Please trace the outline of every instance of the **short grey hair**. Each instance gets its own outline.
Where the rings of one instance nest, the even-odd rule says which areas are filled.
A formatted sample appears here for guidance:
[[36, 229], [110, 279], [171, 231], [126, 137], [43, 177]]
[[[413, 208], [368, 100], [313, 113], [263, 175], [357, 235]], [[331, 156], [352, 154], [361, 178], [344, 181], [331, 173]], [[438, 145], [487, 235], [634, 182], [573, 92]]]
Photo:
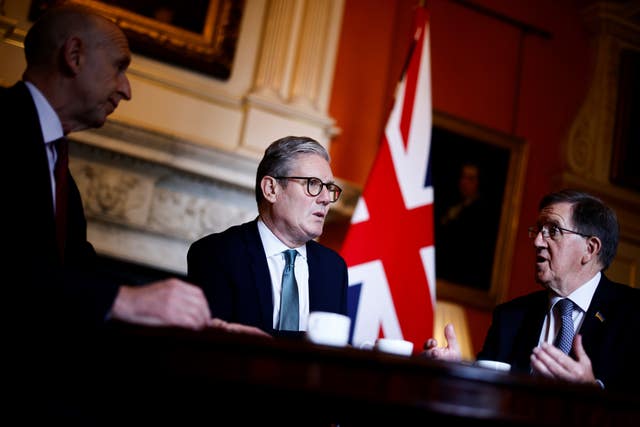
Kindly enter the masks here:
[[551, 205], [559, 203], [569, 203], [572, 208], [572, 221], [576, 231], [584, 235], [595, 236], [600, 239], [602, 246], [598, 256], [604, 271], [608, 268], [616, 255], [619, 238], [619, 224], [617, 218], [616, 213], [600, 199], [588, 193], [571, 189], [564, 189], [559, 191], [547, 194], [541, 200], [539, 204], [539, 211]]
[[[257, 168], [255, 187], [255, 194], [258, 207], [260, 206], [264, 199], [261, 188], [261, 181], [266, 176], [288, 176], [298, 156], [305, 154], [315, 154], [330, 162], [330, 156], [326, 149], [318, 142], [310, 137], [298, 136], [288, 136], [279, 139], [271, 143], [265, 151], [264, 155]], [[287, 185], [286, 181], [283, 185]]]

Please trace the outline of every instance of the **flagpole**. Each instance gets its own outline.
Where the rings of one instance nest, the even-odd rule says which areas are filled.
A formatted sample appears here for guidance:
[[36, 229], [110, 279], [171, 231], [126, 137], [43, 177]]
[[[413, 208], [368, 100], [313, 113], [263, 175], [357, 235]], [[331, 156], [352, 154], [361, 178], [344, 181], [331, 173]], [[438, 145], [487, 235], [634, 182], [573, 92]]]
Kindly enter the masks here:
[[414, 50], [423, 28], [415, 28], [413, 38], [410, 44], [408, 52], [406, 56], [405, 62], [404, 62], [400, 78], [398, 84], [403, 79], [409, 66], [410, 61], [412, 57]]
[[[399, 79], [396, 82], [391, 101], [390, 105], [386, 108], [386, 112], [385, 117], [388, 117], [395, 103], [396, 94], [399, 86], [405, 77], [407, 71], [416, 46], [419, 39], [422, 31], [424, 30], [424, 26], [417, 26], [416, 25], [416, 18], [415, 15], [412, 26], [415, 26], [412, 39], [401, 71]], [[420, 0], [418, 6], [420, 8], [425, 9], [425, 0]]]

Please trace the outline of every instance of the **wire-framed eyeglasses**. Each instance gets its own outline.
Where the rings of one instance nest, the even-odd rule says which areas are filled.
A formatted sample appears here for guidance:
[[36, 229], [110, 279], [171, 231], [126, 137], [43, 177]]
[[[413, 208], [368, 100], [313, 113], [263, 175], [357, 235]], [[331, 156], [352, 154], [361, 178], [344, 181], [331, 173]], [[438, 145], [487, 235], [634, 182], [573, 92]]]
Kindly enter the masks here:
[[328, 191], [331, 203], [336, 202], [342, 193], [342, 189], [334, 183], [325, 183], [320, 179], [316, 177], [287, 176], [275, 176], [272, 178], [279, 179], [295, 179], [306, 180], [306, 185], [308, 194], [313, 197], [318, 196], [322, 191], [323, 187], [326, 187]]
[[551, 239], [555, 241], [559, 240], [563, 237], [564, 233], [574, 234], [579, 235], [585, 238], [591, 237], [590, 235], [584, 234], [576, 231], [563, 228], [553, 224], [545, 224], [541, 226], [537, 225], [528, 227], [528, 235], [530, 239], [535, 239], [540, 232], [543, 238], [547, 239]]

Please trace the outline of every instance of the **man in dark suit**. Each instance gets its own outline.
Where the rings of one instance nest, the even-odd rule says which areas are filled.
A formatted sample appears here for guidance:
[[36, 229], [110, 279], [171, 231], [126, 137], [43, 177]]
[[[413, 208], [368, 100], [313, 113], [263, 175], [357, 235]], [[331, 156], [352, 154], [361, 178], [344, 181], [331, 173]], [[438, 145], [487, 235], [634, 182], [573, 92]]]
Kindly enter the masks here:
[[[608, 268], [616, 253], [618, 241], [618, 223], [615, 213], [600, 200], [586, 193], [569, 190], [562, 190], [545, 196], [540, 203], [537, 224], [528, 229], [536, 251], [536, 281], [546, 289], [513, 300], [495, 307], [493, 319], [482, 349], [476, 358], [502, 361], [511, 364], [513, 371], [528, 372], [569, 382], [598, 384], [606, 389], [637, 392], [637, 386], [640, 379], [640, 347], [637, 340], [640, 335], [640, 290], [610, 281], [603, 273]], [[437, 342], [433, 339], [426, 341], [424, 354], [428, 357], [446, 360], [460, 360], [460, 352], [453, 327], [449, 325], [445, 326], [446, 347], [437, 347]], [[562, 300], [569, 300], [567, 316], [570, 335], [567, 344], [568, 355], [560, 349], [565, 321], [556, 310]]]
[[[321, 235], [330, 205], [338, 199], [341, 190], [334, 182], [327, 150], [311, 138], [290, 136], [275, 141], [266, 150], [257, 170], [255, 189], [259, 215], [255, 220], [205, 237], [193, 243], [188, 251], [188, 279], [203, 288], [212, 314], [225, 320], [254, 326], [278, 335], [285, 329], [294, 333], [306, 330], [309, 311], [327, 311], [346, 314], [348, 281], [346, 264], [340, 255], [312, 240]], [[281, 328], [282, 275], [285, 268], [284, 250], [295, 249], [295, 276], [298, 296], [297, 323], [291, 328]]]
[[[3, 271], [8, 279], [4, 280], [2, 312], [8, 370], [18, 377], [11, 387], [11, 396], [18, 404], [9, 406], [23, 417], [78, 416], [93, 394], [91, 387], [101, 390], [107, 389], [105, 382], [92, 381], [102, 361], [91, 348], [99, 349], [111, 320], [142, 325], [178, 327], [200, 329], [210, 326], [227, 330], [267, 335], [258, 329], [232, 324], [211, 317], [207, 302], [200, 288], [175, 278], [171, 278], [140, 286], [129, 286], [119, 282], [111, 272], [99, 270], [96, 254], [86, 235], [86, 224], [80, 194], [67, 166], [65, 150], [59, 151], [57, 145], [68, 133], [102, 126], [121, 101], [131, 99], [131, 88], [126, 73], [131, 57], [126, 36], [115, 23], [83, 7], [67, 5], [50, 9], [31, 27], [25, 38], [24, 45], [27, 66], [22, 80], [11, 87], [0, 89], [0, 129], [2, 133], [3, 193], [5, 220]], [[74, 390], [73, 396], [62, 392], [66, 386]], [[20, 410], [22, 403], [33, 405], [27, 410]]]
[[[222, 326], [221, 322], [213, 322], [204, 296], [198, 287], [175, 278], [166, 279], [143, 286], [127, 286], [117, 282], [106, 272], [97, 270], [95, 251], [86, 238], [86, 225], [80, 193], [65, 163], [60, 176], [56, 176], [56, 163], [64, 161], [65, 155], [58, 153], [56, 143], [69, 133], [102, 126], [121, 100], [131, 100], [131, 88], [126, 73], [131, 57], [126, 36], [115, 23], [83, 7], [68, 5], [49, 9], [29, 30], [24, 42], [27, 65], [22, 80], [11, 87], [0, 89], [0, 127], [2, 131], [6, 200], [12, 204], [7, 210], [8, 238], [4, 242], [10, 253], [4, 258], [8, 270], [19, 272], [20, 281], [6, 290], [19, 293], [20, 297], [11, 300], [11, 309], [22, 314], [21, 325], [31, 320], [25, 313], [36, 313], [47, 318], [48, 322], [36, 321], [38, 330], [47, 324], [59, 330], [61, 321], [68, 321], [63, 328], [80, 328], [98, 326], [110, 319], [145, 325], [175, 326], [198, 329], [211, 325]], [[65, 214], [62, 218], [62, 234], [58, 235], [56, 212]]]

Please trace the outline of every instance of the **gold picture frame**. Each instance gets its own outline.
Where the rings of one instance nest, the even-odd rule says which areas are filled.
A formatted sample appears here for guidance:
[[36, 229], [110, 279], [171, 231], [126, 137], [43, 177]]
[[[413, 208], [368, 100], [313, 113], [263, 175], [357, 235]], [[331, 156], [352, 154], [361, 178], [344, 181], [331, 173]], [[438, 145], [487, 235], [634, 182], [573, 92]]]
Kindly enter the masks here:
[[85, 6], [111, 19], [119, 25], [128, 37], [132, 51], [161, 61], [200, 72], [222, 80], [228, 79], [231, 73], [245, 0], [201, 0], [197, 2], [173, 0], [156, 1], [94, 0], [33, 0], [31, 5], [30, 19], [35, 20], [39, 14], [49, 7], [63, 3], [73, 3]]
[[[434, 189], [434, 212], [437, 296], [442, 299], [449, 300], [488, 310], [504, 299], [511, 272], [512, 256], [519, 227], [518, 222], [523, 191], [528, 150], [527, 141], [455, 117], [441, 112], [434, 112], [431, 151], [432, 177]], [[462, 205], [456, 198], [472, 175], [479, 173], [481, 196], [465, 216]], [[465, 177], [461, 178], [461, 171], [465, 171]], [[455, 226], [460, 228], [453, 232]]]

